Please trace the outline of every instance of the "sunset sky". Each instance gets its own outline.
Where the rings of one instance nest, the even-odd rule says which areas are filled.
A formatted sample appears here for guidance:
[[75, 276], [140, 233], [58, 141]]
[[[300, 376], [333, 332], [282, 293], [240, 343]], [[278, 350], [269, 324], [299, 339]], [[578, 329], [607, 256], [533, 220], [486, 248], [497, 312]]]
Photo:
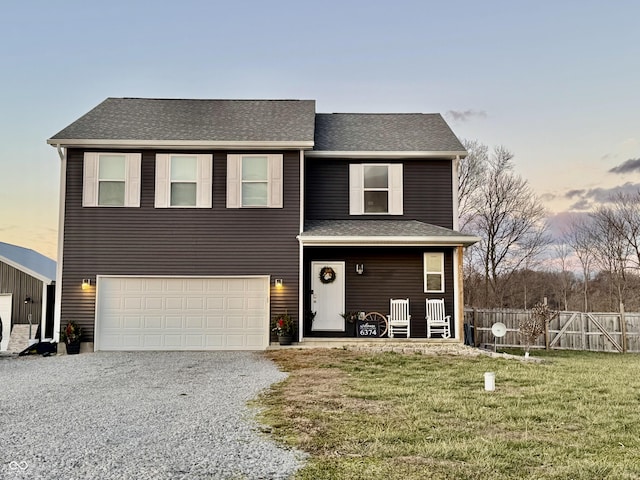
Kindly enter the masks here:
[[56, 258], [60, 161], [56, 151], [45, 140], [108, 97], [315, 99], [318, 112], [441, 112], [460, 138], [476, 139], [490, 146], [503, 145], [515, 154], [516, 171], [528, 180], [556, 221], [570, 211], [585, 212], [616, 190], [640, 189], [640, 2], [636, 1], [386, 1], [241, 1], [183, 0], [179, 2], [112, 0], [108, 2], [76, 1], [4, 0], [0, 26], [0, 241], [20, 245]]

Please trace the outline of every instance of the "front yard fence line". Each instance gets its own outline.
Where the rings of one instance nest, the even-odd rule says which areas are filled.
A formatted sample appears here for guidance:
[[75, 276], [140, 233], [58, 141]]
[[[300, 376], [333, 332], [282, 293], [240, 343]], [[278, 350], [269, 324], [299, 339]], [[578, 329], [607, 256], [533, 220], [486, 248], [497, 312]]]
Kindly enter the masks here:
[[[565, 311], [553, 312], [551, 320], [546, 326], [545, 332], [530, 348], [568, 350], [583, 350], [601, 352], [640, 353], [640, 312], [625, 312], [622, 307], [620, 312], [587, 312]], [[524, 348], [524, 343], [519, 332], [519, 322], [531, 315], [531, 310], [499, 309], [485, 309], [465, 308], [465, 333], [471, 332], [474, 346], [493, 348], [495, 340], [498, 348]], [[496, 340], [491, 333], [491, 326], [499, 321], [508, 328], [505, 336]]]

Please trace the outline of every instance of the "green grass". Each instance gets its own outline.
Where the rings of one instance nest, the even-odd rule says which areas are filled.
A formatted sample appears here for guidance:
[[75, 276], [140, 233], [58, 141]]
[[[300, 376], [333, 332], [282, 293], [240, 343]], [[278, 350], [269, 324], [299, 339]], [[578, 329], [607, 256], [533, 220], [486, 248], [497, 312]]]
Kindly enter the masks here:
[[[262, 420], [273, 427], [273, 434], [282, 441], [310, 453], [308, 465], [296, 474], [297, 479], [590, 479], [640, 479], [640, 357], [633, 355], [601, 354], [577, 352], [532, 352], [533, 357], [545, 357], [545, 362], [537, 363], [486, 357], [436, 357], [423, 355], [363, 354], [340, 350], [283, 350], [268, 353], [291, 376], [259, 400], [265, 408]], [[484, 373], [488, 371], [496, 372], [496, 391], [484, 392]]]

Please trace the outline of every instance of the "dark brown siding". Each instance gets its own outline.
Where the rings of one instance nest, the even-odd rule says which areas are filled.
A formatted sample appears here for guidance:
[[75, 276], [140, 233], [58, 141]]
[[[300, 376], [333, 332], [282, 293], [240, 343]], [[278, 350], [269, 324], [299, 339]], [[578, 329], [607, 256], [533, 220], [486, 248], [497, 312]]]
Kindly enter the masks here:
[[305, 160], [305, 220], [333, 219], [378, 218], [386, 219], [393, 218], [400, 218], [416, 220], [453, 229], [452, 170], [451, 160], [431, 160], [379, 161], [366, 161], [366, 163], [403, 163], [403, 177], [404, 213], [402, 217], [385, 215], [381, 216], [368, 215], [356, 217], [349, 215], [349, 164], [360, 160], [331, 160], [315, 158]]
[[[426, 298], [445, 298], [446, 313], [452, 316], [452, 333], [454, 325], [453, 249], [436, 248], [389, 248], [369, 247], [347, 248], [319, 248], [307, 247], [304, 254], [305, 271], [311, 271], [311, 261], [345, 261], [346, 274], [345, 289], [346, 311], [376, 311], [385, 315], [389, 314], [389, 302], [391, 298], [410, 298], [411, 328], [411, 337], [426, 337], [425, 304]], [[423, 252], [445, 252], [445, 293], [424, 294], [423, 267]], [[308, 308], [310, 295], [310, 278], [305, 278], [305, 312]], [[355, 264], [364, 264], [364, 275], [358, 275], [355, 271]], [[310, 331], [310, 325], [305, 325], [305, 336], [324, 335]], [[353, 335], [353, 330], [344, 334], [323, 334], [327, 336], [338, 336]]]
[[271, 290], [271, 313], [287, 310], [297, 316], [299, 251], [296, 236], [299, 232], [299, 152], [285, 152], [284, 157], [283, 209], [226, 209], [226, 151], [197, 153], [213, 153], [213, 188], [212, 209], [154, 209], [155, 167], [155, 151], [142, 151], [141, 208], [82, 208], [83, 151], [71, 149], [68, 153], [65, 217], [61, 321], [75, 320], [84, 328], [84, 340], [93, 340], [95, 307], [95, 286], [85, 291], [81, 289], [82, 278], [91, 278], [94, 284], [96, 275], [211, 275], [268, 275], [285, 280], [283, 291]]
[[[32, 323], [36, 325], [40, 324], [42, 319], [42, 305], [43, 283], [42, 281], [3, 262], [0, 262], [0, 293], [12, 293], [12, 313], [11, 324], [29, 324], [28, 315], [32, 314]], [[28, 295], [31, 299], [31, 302], [25, 304], [24, 300]], [[36, 333], [34, 328], [33, 335]]]

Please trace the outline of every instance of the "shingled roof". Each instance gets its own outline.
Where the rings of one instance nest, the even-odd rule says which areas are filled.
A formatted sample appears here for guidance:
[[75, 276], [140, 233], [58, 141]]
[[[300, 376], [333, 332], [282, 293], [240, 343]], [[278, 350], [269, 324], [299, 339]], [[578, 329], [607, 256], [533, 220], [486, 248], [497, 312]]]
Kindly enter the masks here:
[[299, 237], [303, 244], [325, 244], [329, 245], [348, 244], [360, 245], [371, 244], [399, 244], [428, 245], [432, 244], [443, 245], [470, 245], [480, 240], [478, 237], [467, 235], [457, 231], [442, 227], [414, 220], [404, 220], [323, 220], [309, 221]]
[[451, 155], [466, 155], [465, 149], [440, 114], [374, 114], [352, 113], [316, 114], [314, 152], [331, 151], [336, 152], [427, 152]]
[[292, 148], [311, 148], [314, 138], [315, 100], [203, 100], [181, 99], [109, 98], [48, 140], [51, 145], [77, 145], [118, 143], [166, 145], [170, 143], [185, 144], [217, 144], [249, 142], [285, 147], [290, 143]]

